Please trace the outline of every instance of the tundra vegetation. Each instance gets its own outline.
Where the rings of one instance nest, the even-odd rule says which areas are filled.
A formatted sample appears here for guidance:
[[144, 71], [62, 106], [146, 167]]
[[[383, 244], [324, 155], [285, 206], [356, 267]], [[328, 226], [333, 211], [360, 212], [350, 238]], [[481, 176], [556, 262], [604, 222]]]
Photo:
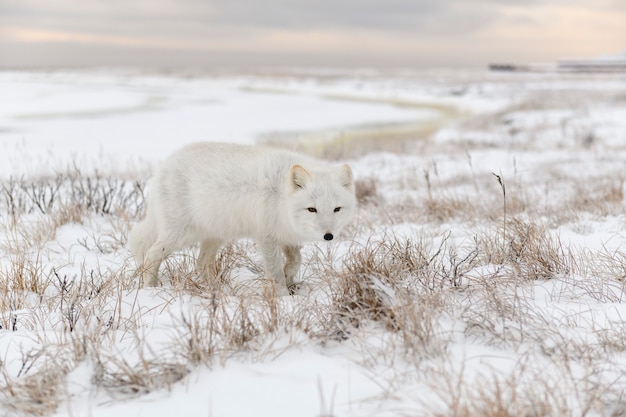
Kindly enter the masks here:
[[[624, 212], [624, 189], [626, 150], [626, 96], [618, 91], [590, 94], [576, 89], [556, 96], [541, 90], [497, 113], [466, 118], [437, 132], [402, 141], [402, 152], [343, 153], [354, 169], [359, 206], [358, 218], [334, 242], [304, 245], [299, 291], [293, 296], [280, 296], [264, 273], [260, 255], [252, 241], [239, 240], [219, 250], [214, 280], [203, 279], [194, 269], [197, 247], [168, 257], [161, 272], [161, 288], [139, 288], [134, 262], [126, 245], [129, 228], [143, 217], [148, 176], [135, 177], [115, 172], [97, 175], [71, 168], [50, 177], [4, 179], [0, 191], [0, 415], [71, 415], [78, 401], [93, 397], [92, 409], [109, 407], [112, 402], [167, 396], [179, 384], [194, 384], [189, 375], [218, 370], [236, 363], [271, 363], [286, 353], [315, 351], [350, 362], [355, 385], [342, 397], [320, 379], [318, 409], [302, 411], [301, 415], [409, 415], [470, 417], [531, 416], [626, 416], [626, 305], [626, 226]], [[366, 375], [376, 388], [359, 395], [359, 375]]]

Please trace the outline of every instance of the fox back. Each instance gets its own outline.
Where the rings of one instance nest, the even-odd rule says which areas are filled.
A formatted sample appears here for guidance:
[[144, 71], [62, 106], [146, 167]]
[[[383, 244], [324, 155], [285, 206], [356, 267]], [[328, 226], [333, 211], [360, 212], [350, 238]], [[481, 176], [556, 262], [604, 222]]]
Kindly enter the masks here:
[[211, 143], [199, 143], [183, 148], [167, 160], [156, 175], [148, 210], [154, 209], [163, 222], [173, 224], [177, 230], [201, 229], [201, 233], [225, 240], [241, 237], [259, 238], [268, 235], [286, 243], [298, 243], [303, 241], [320, 240], [329, 234], [336, 235], [352, 218], [356, 205], [352, 173], [348, 165], [332, 166], [297, 153], [269, 148]]

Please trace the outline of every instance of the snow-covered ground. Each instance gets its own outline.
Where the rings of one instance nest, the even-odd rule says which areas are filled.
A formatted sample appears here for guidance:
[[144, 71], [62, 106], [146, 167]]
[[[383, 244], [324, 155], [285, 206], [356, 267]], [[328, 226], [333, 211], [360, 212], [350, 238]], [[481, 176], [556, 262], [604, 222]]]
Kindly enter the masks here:
[[327, 99], [306, 83], [293, 85], [293, 90], [281, 90], [282, 82], [249, 77], [185, 78], [109, 73], [62, 72], [49, 74], [7, 73], [0, 74], [0, 112], [3, 140], [2, 173], [4, 177], [58, 170], [75, 163], [86, 169], [119, 170], [132, 163], [154, 163], [184, 144], [199, 141], [220, 141], [252, 144], [262, 136], [269, 137], [274, 133], [328, 130], [372, 123], [382, 124], [419, 121], [430, 116], [430, 111], [398, 107], [384, 103], [364, 103], [357, 99]]
[[[111, 70], [0, 73], [0, 414], [74, 416], [380, 416], [623, 415], [626, 411], [626, 270], [624, 198], [626, 163], [626, 76], [618, 74], [513, 74], [476, 71], [341, 71], [297, 69], [249, 74], [164, 74]], [[238, 242], [221, 253], [225, 282], [206, 282], [193, 273], [193, 248], [173, 258], [162, 272], [162, 288], [138, 289], [133, 262], [125, 245], [128, 230], [141, 216], [150, 171], [163, 157], [184, 144], [202, 140], [244, 143], [269, 142], [308, 151], [350, 140], [339, 156], [351, 163], [359, 184], [360, 215], [337, 243], [305, 245], [299, 294], [276, 298], [263, 274], [253, 242]]]

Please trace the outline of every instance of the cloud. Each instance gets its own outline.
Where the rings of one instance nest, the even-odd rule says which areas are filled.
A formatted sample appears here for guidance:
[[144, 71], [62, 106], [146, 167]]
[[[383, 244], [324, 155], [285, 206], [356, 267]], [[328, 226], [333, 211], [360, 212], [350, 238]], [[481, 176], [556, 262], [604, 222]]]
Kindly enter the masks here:
[[94, 32], [113, 31], [122, 35], [135, 34], [139, 35], [211, 33], [239, 29], [246, 31], [281, 29], [298, 30], [311, 30], [344, 28], [425, 33], [453, 34], [476, 30], [498, 16], [493, 6], [486, 0], [461, 1], [451, 0], [272, 0], [139, 0], [135, 1], [113, 0], [83, 0], [79, 2], [67, 0], [48, 1], [42, 0], [23, 0], [12, 2], [0, 0], [0, 20], [4, 25], [35, 26], [39, 29]]
[[0, 0], [0, 24], [6, 27], [16, 27], [43, 30], [57, 30], [69, 32], [107, 33], [122, 36], [185, 37], [198, 36], [254, 36], [260, 32], [272, 30], [308, 31], [331, 30], [364, 30], [415, 34], [423, 36], [455, 36], [479, 31], [500, 20], [503, 11], [510, 7], [530, 8], [539, 6], [580, 5], [593, 9], [600, 7], [624, 10], [623, 0], [547, 0], [304, 0], [80, 0], [22, 0], [18, 1]]
[[[291, 54], [301, 60], [307, 54], [318, 54], [319, 59], [336, 56], [350, 63], [358, 53], [365, 61], [373, 57], [391, 62], [438, 61], [445, 59], [470, 62], [483, 62], [490, 57], [514, 57], [517, 51], [524, 51], [523, 60], [556, 58], [565, 49], [567, 54], [605, 54], [626, 47], [626, 33], [622, 28], [626, 10], [622, 0], [472, 0], [142, 0], [18, 0], [0, 0], [0, 60], [10, 61], [11, 56], [29, 56], [20, 52], [20, 45], [54, 44], [57, 56], [69, 57], [74, 50], [78, 60], [89, 55], [88, 45], [98, 46], [102, 52], [92, 52], [94, 61], [106, 56], [114, 61], [116, 49], [107, 47], [135, 48], [151, 60], [159, 58], [151, 50], [223, 53]], [[120, 50], [119, 56], [130, 59], [132, 55]], [[48, 59], [56, 55], [47, 52]]]

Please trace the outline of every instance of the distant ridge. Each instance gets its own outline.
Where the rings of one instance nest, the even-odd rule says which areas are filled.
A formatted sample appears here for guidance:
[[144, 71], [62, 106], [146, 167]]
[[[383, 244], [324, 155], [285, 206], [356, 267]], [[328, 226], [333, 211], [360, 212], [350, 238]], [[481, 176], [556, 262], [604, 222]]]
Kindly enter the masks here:
[[590, 59], [582, 58], [568, 58], [558, 60], [556, 64], [525, 64], [503, 63], [490, 63], [488, 67], [491, 71], [526, 72], [626, 72], [626, 50], [616, 55], [599, 57]]

